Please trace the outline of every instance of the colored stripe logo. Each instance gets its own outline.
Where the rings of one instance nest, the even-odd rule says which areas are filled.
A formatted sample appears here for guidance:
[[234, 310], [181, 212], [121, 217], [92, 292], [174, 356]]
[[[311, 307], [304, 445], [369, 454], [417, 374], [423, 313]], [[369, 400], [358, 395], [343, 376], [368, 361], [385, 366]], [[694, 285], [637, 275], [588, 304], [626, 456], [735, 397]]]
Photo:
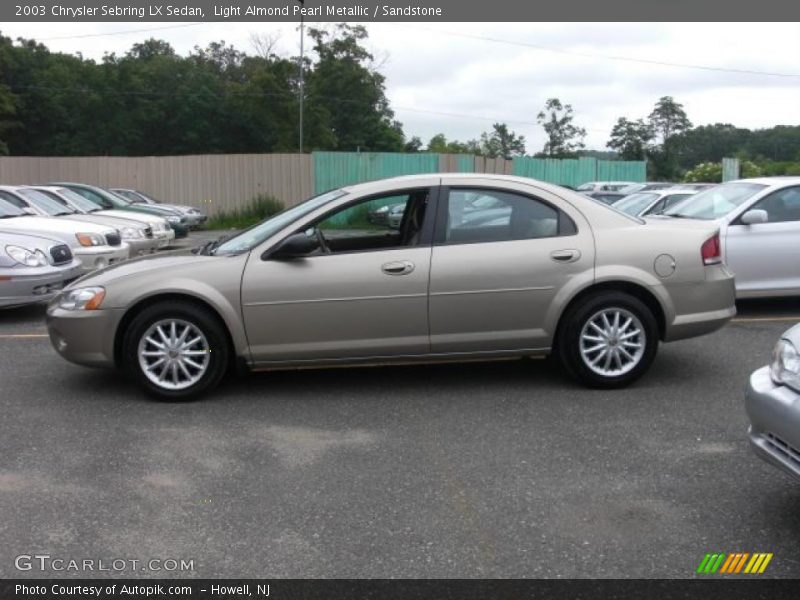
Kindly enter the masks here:
[[699, 574], [762, 574], [773, 557], [773, 553], [706, 553], [696, 571]]

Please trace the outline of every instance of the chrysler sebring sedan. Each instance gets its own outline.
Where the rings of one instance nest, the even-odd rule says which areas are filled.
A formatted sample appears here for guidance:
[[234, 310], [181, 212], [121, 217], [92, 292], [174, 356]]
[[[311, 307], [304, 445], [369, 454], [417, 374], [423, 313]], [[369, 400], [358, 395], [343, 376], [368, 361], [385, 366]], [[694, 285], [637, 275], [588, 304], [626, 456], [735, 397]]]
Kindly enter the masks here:
[[[336, 365], [556, 355], [576, 380], [593, 387], [617, 387], [630, 383], [649, 369], [660, 343], [709, 333], [721, 327], [735, 314], [733, 277], [721, 261], [718, 226], [700, 221], [665, 220], [649, 224], [566, 189], [530, 179], [499, 175], [434, 174], [410, 176], [354, 185], [318, 195], [236, 235], [180, 255], [143, 258], [112, 267], [74, 283], [49, 304], [47, 319], [51, 343], [64, 358], [86, 366], [115, 366], [126, 370], [147, 390], [164, 399], [185, 399], [214, 387], [234, 363], [254, 370]], [[477, 198], [489, 196], [508, 208], [503, 218], [475, 222], [466, 209]], [[399, 230], [369, 222], [370, 205], [404, 203]]]

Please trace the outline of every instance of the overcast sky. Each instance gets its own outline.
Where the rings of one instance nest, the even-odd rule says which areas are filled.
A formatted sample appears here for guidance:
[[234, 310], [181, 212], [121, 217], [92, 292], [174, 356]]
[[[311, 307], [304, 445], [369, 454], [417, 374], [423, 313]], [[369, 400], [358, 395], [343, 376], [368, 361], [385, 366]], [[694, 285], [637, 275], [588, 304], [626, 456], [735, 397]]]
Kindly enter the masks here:
[[[367, 24], [370, 35], [368, 45], [387, 80], [387, 93], [407, 136], [418, 135], [425, 141], [438, 132], [462, 141], [477, 137], [496, 121], [507, 122], [512, 129], [526, 136], [528, 153], [540, 151], [545, 139], [535, 116], [550, 96], [573, 105], [577, 124], [586, 128], [588, 148], [603, 150], [617, 117], [646, 118], [659, 96], [670, 95], [683, 104], [694, 125], [725, 122], [754, 129], [779, 124], [800, 124], [800, 25], [794, 23], [640, 24], [587, 23], [387, 24]], [[0, 25], [3, 35], [33, 37], [55, 50], [99, 59], [107, 52], [124, 53], [132, 44], [151, 36], [166, 40], [182, 55], [213, 40], [223, 40], [246, 52], [253, 52], [252, 34], [277, 36], [277, 51], [291, 57], [299, 52], [299, 32], [294, 24], [254, 23], [210, 23], [190, 24], [138, 23], [7, 23]], [[631, 59], [769, 73], [773, 75], [697, 69], [624, 60]]]

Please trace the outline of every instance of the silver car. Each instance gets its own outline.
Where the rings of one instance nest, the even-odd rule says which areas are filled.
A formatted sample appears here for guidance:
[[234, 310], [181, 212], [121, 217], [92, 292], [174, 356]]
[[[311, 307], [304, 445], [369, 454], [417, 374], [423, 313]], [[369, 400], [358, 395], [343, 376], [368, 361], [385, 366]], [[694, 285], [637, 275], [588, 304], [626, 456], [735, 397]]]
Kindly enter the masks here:
[[649, 191], [637, 192], [624, 197], [612, 203], [613, 207], [628, 214], [640, 217], [661, 214], [689, 197], [696, 194], [697, 190], [693, 189], [676, 187]]
[[771, 364], [755, 371], [750, 377], [746, 392], [746, 409], [750, 419], [749, 438], [753, 449], [759, 457], [800, 479], [800, 323], [784, 333], [775, 345]]
[[42, 302], [50, 299], [63, 288], [82, 274], [81, 263], [73, 255], [69, 246], [60, 241], [39, 236], [0, 230], [0, 307], [4, 308]]
[[723, 258], [736, 277], [736, 294], [738, 298], [800, 295], [800, 192], [800, 177], [773, 177], [769, 178], [746, 179], [725, 183], [700, 192], [665, 212], [667, 217], [710, 222], [720, 228]]
[[[717, 225], [696, 221], [667, 220], [650, 225], [561, 187], [525, 178], [497, 175], [429, 174], [364, 183], [327, 192], [287, 210], [233, 237], [203, 246], [197, 253], [147, 258], [105, 270], [66, 289], [48, 308], [47, 320], [52, 344], [63, 357], [81, 365], [125, 368], [147, 390], [162, 398], [186, 398], [214, 387], [234, 362], [255, 370], [348, 364], [556, 355], [574, 378], [592, 387], [624, 386], [643, 374], [654, 359], [660, 340], [671, 341], [709, 333], [724, 325], [735, 313], [733, 277], [721, 261]], [[507, 207], [506, 217], [481, 226], [461, 226], [465, 205], [478, 193], [491, 196]], [[367, 223], [367, 208], [386, 198], [404, 198], [404, 217], [399, 230]]]
[[121, 240], [128, 244], [130, 258], [152, 253], [158, 249], [160, 243], [153, 236], [151, 228], [145, 224], [132, 220], [94, 213], [90, 214], [84, 214], [57, 201], [54, 196], [58, 192], [52, 191], [58, 188], [35, 188], [24, 186], [19, 186], [13, 189], [16, 193], [16, 205], [21, 208], [30, 208], [37, 214], [41, 216], [63, 217], [75, 221], [93, 223], [112, 227], [120, 232]]
[[203, 224], [207, 219], [207, 215], [195, 207], [186, 205], [177, 205], [164, 203], [155, 199], [150, 195], [138, 190], [125, 188], [110, 188], [110, 191], [115, 193], [136, 204], [145, 204], [161, 206], [171, 208], [177, 210], [186, 217], [189, 227], [195, 228]]

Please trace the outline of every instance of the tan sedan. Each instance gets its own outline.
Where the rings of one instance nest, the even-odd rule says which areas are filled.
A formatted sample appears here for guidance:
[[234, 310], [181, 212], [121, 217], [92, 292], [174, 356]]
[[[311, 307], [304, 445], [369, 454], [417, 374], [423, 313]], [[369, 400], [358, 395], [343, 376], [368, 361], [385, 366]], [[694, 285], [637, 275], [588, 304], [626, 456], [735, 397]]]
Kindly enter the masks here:
[[[235, 362], [257, 369], [557, 354], [571, 376], [592, 387], [624, 386], [644, 373], [654, 359], [660, 340], [671, 341], [713, 332], [735, 315], [733, 277], [721, 261], [717, 226], [705, 222], [673, 220], [646, 223], [570, 190], [530, 179], [492, 175], [432, 174], [403, 177], [355, 185], [321, 194], [228, 239], [207, 245], [192, 254], [145, 258], [105, 270], [74, 284], [51, 303], [47, 315], [53, 347], [66, 359], [82, 365], [123, 367], [149, 391], [162, 398], [184, 399], [214, 387]], [[380, 206], [400, 203], [405, 206], [399, 230], [371, 223], [367, 215]], [[475, 209], [475, 200], [491, 198], [486, 209]]]

